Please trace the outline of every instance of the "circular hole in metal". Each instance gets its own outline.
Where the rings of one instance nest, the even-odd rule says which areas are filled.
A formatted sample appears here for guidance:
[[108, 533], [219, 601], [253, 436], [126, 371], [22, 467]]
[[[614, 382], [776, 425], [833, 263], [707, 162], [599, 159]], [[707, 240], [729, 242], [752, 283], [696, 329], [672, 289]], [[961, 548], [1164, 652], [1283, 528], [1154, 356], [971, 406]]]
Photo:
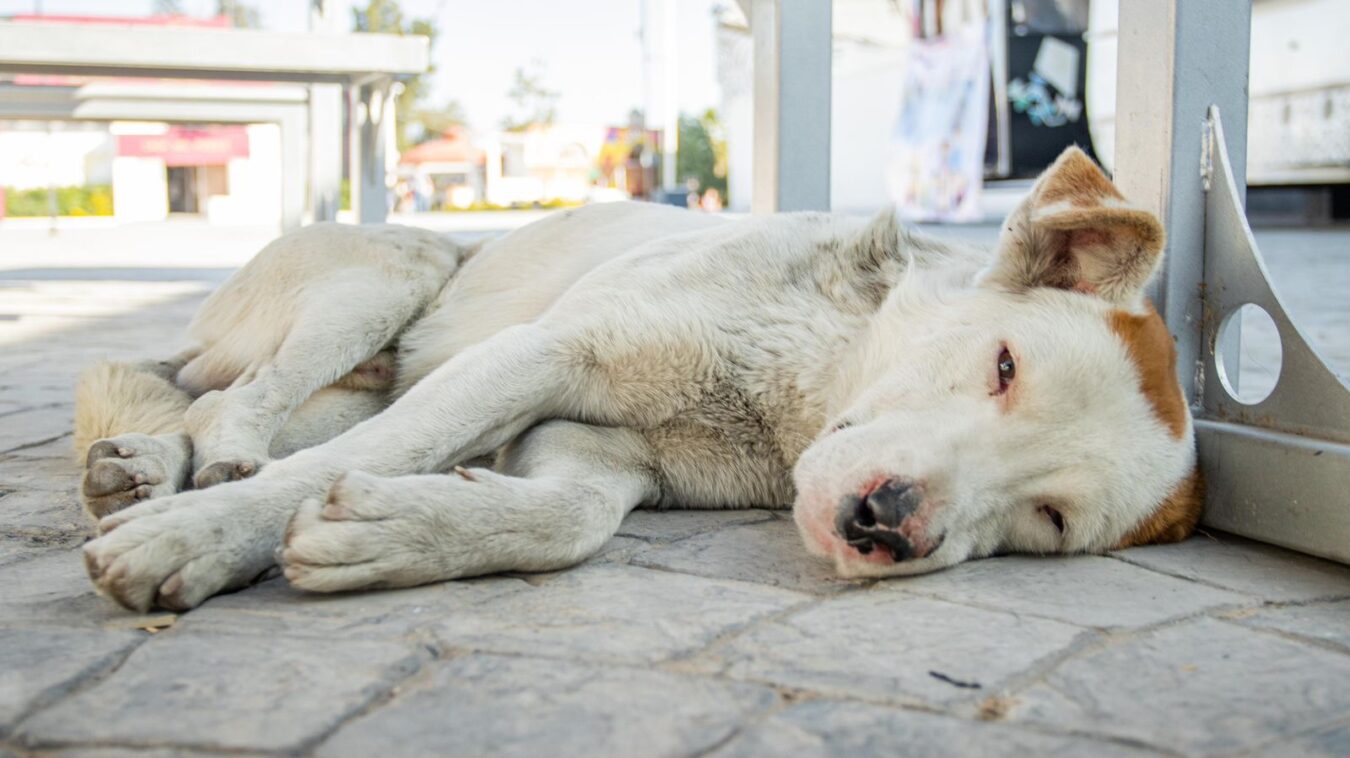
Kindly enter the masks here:
[[1238, 402], [1249, 405], [1259, 403], [1269, 395], [1278, 381], [1282, 365], [1282, 347], [1276, 324], [1267, 312], [1257, 305], [1248, 303], [1230, 312], [1221, 323], [1215, 351], [1219, 377], [1227, 393]]

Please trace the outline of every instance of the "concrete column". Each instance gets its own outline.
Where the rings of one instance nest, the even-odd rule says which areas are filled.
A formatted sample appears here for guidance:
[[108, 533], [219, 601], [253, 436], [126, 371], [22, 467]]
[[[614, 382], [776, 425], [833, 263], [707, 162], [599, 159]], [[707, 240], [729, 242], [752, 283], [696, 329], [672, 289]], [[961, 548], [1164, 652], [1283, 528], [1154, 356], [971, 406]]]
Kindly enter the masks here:
[[754, 47], [754, 141], [752, 209], [755, 213], [802, 210], [828, 210], [830, 205], [830, 173], [832, 30], [830, 0], [749, 0], [750, 22]]

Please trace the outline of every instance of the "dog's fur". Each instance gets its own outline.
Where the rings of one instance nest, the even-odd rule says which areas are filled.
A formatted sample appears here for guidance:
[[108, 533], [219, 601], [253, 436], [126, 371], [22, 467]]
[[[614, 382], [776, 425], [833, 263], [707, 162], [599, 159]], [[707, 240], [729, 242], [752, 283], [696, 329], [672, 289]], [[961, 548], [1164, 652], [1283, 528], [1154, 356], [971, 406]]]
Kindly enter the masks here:
[[[84, 548], [89, 572], [98, 588], [129, 608], [191, 608], [215, 593], [246, 584], [279, 561], [292, 584], [317, 591], [409, 585], [507, 570], [552, 570], [574, 564], [598, 550], [634, 506], [728, 508], [792, 505], [806, 545], [848, 577], [916, 573], [999, 552], [1077, 552], [1186, 537], [1198, 518], [1200, 500], [1189, 414], [1178, 387], [1171, 339], [1140, 291], [1162, 255], [1163, 233], [1156, 217], [1129, 206], [1090, 160], [1071, 149], [1050, 169], [1007, 221], [995, 253], [928, 239], [898, 227], [889, 212], [866, 224], [821, 214], [790, 214], [735, 222], [656, 206], [623, 203], [560, 213], [473, 250], [412, 228], [316, 226], [285, 236], [266, 248], [207, 301], [189, 329], [196, 347], [164, 365], [95, 367], [79, 386], [78, 445], [88, 448], [84, 495], [103, 535]], [[460, 466], [498, 450], [496, 468]]]

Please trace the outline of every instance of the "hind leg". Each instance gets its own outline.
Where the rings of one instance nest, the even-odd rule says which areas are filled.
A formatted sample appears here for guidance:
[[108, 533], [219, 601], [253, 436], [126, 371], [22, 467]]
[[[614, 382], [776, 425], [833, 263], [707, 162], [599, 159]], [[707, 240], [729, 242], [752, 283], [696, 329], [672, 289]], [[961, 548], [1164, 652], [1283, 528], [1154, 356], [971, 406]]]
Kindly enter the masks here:
[[333, 484], [326, 501], [308, 500], [301, 506], [287, 529], [282, 557], [286, 578], [299, 588], [324, 592], [375, 587], [400, 587], [510, 570], [545, 571], [569, 567], [594, 554], [616, 532], [624, 516], [637, 505], [656, 500], [660, 489], [652, 473], [652, 453], [644, 438], [633, 430], [589, 426], [565, 421], [550, 421], [533, 428], [502, 453], [503, 474], [483, 469], [460, 470], [454, 474], [386, 478], [352, 471]]
[[169, 361], [134, 364], [99, 362], [82, 373], [76, 388], [75, 451], [86, 467], [79, 494], [86, 510], [97, 519], [145, 499], [174, 494], [183, 487], [190, 472], [191, 442], [183, 430], [183, 416], [192, 399], [172, 383], [172, 376], [193, 353], [189, 352]]
[[175, 494], [186, 484], [191, 468], [191, 440], [184, 431], [157, 435], [129, 433], [99, 440], [90, 446], [86, 459], [86, 468], [81, 487], [81, 498], [87, 512], [98, 519], [143, 500]]
[[422, 303], [409, 295], [395, 282], [363, 282], [360, 289], [328, 288], [299, 316], [271, 360], [226, 390], [209, 392], [197, 399], [188, 410], [185, 420], [194, 445], [194, 484], [198, 489], [251, 476], [271, 459], [269, 448], [294, 411], [315, 393], [365, 365], [384, 348], [415, 315]]

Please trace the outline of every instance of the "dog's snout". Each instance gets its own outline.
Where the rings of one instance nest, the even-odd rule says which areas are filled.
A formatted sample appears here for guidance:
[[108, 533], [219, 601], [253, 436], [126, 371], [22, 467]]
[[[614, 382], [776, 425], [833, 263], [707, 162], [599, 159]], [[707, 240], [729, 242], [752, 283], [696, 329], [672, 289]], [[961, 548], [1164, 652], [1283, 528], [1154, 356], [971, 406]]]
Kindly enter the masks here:
[[863, 555], [869, 555], [879, 544], [896, 562], [915, 557], [922, 557], [932, 551], [916, 550], [916, 546], [900, 528], [903, 522], [917, 512], [924, 499], [923, 488], [899, 479], [888, 479], [870, 491], [859, 495], [850, 494], [843, 499], [836, 514], [835, 526], [838, 533], [851, 546]]
[[914, 513], [921, 503], [923, 497], [920, 489], [907, 482], [890, 478], [868, 494], [861, 504], [858, 516], [860, 520], [869, 520], [873, 525], [878, 524], [891, 529], [898, 528], [903, 520]]

